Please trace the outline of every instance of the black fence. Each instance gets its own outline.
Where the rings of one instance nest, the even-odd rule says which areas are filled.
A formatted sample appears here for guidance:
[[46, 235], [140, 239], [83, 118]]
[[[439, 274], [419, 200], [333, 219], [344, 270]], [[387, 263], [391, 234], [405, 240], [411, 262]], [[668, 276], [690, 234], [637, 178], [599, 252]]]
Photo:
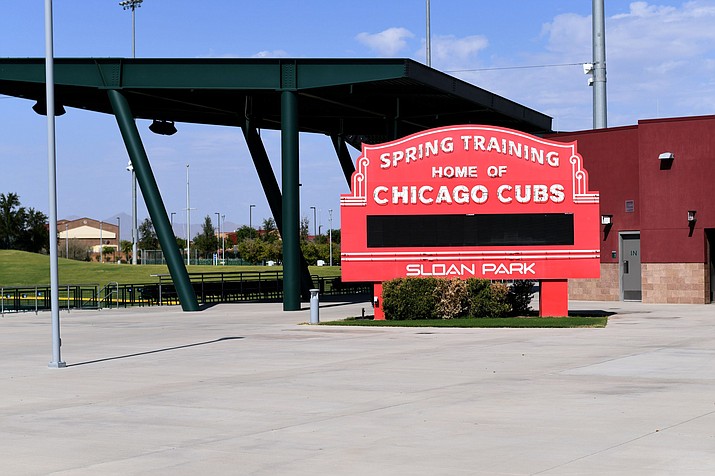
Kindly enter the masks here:
[[[61, 310], [112, 308], [140, 306], [178, 305], [179, 301], [175, 287], [169, 275], [157, 275], [159, 283], [126, 284], [110, 283], [103, 287], [96, 285], [60, 285], [59, 290], [59, 302]], [[237, 272], [190, 273], [190, 278], [199, 303], [246, 302], [277, 301], [283, 298], [283, 278], [282, 271], [248, 271]], [[37, 286], [35, 287], [14, 287], [0, 288], [0, 314], [19, 312], [37, 312], [51, 309], [50, 286]], [[373, 289], [373, 283], [344, 283], [339, 276], [321, 276], [313, 275], [312, 280], [312, 287], [319, 290], [321, 296], [334, 296], [369, 295]]]

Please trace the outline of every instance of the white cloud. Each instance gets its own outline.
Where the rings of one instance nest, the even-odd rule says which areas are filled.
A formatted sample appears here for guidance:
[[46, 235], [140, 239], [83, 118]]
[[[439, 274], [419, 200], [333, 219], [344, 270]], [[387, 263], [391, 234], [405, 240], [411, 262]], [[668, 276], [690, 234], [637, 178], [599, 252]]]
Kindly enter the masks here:
[[[632, 2], [626, 12], [615, 12], [606, 18], [608, 126], [635, 124], [639, 119], [707, 114], [715, 114], [715, 81], [711, 80], [715, 58], [715, 0], [686, 1], [677, 6], [664, 6], [645, 1]], [[592, 126], [592, 89], [586, 85], [587, 78], [576, 63], [588, 62], [592, 55], [591, 32], [592, 18], [588, 15], [568, 13], [556, 16], [542, 28], [540, 51], [526, 53], [506, 63], [479, 64], [480, 68], [537, 65], [545, 66], [536, 68], [458, 73], [465, 80], [555, 117], [554, 127], [564, 130], [585, 129]], [[475, 68], [469, 60], [463, 68]]]
[[285, 50], [279, 49], [278, 50], [266, 51], [268, 50], [261, 51], [252, 55], [253, 58], [275, 58], [288, 57], [289, 55]]
[[405, 28], [399, 27], [392, 27], [378, 33], [373, 34], [365, 32], [360, 33], [354, 38], [358, 41], [372, 50], [377, 54], [381, 56], [394, 56], [407, 47], [407, 40], [413, 38], [414, 34]]
[[[479, 35], [470, 36], [459, 38], [452, 35], [434, 36], [431, 41], [432, 64], [438, 67], [446, 70], [469, 64], [473, 65], [477, 58], [478, 53], [484, 50], [488, 47], [488, 41], [486, 37]], [[424, 55], [424, 44], [422, 49], [416, 56]]]

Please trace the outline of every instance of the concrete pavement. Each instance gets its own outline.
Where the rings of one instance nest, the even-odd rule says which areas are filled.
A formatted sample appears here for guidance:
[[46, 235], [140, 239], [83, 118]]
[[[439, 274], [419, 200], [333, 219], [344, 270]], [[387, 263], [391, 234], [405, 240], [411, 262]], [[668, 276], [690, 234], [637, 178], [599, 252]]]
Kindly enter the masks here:
[[[199, 313], [183, 313], [176, 307], [65, 312], [61, 313], [64, 369], [48, 369], [51, 352], [50, 314], [14, 314], [0, 318], [0, 473], [7, 475], [480, 475], [715, 475], [715, 305], [670, 305], [612, 302], [572, 302], [570, 308], [615, 312], [605, 329], [454, 329], [352, 328], [300, 325], [309, 321], [309, 310], [285, 313], [279, 304], [221, 304]], [[321, 321], [372, 312], [369, 303], [323, 303]]]

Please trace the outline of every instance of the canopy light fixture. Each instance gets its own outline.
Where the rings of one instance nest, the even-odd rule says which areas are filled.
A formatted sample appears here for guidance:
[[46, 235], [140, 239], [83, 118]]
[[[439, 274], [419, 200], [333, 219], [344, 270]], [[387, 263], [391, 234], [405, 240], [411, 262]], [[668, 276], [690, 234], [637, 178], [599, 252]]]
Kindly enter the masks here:
[[149, 125], [149, 130], [156, 134], [169, 136], [175, 134], [177, 130], [174, 124], [174, 121], [154, 120], [150, 126]]
[[694, 210], [689, 210], [687, 216], [688, 223], [694, 223], [696, 220], [696, 211]]
[[[36, 104], [32, 106], [33, 111], [40, 115], [47, 116], [47, 105], [46, 101], [42, 100], [38, 100]], [[66, 111], [62, 105], [62, 104], [55, 103], [55, 116], [60, 116], [66, 113]]]
[[601, 225], [605, 225], [607, 226], [612, 225], [612, 223], [613, 215], [601, 215]]

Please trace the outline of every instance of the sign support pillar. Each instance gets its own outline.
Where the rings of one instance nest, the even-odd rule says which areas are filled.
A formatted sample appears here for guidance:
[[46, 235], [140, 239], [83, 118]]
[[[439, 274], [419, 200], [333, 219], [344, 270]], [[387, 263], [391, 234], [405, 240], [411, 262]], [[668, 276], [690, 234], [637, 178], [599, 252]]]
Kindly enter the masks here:
[[564, 279], [560, 280], [540, 280], [539, 308], [539, 317], [568, 316], [568, 280]]
[[383, 287], [382, 282], [374, 283], [373, 303], [374, 315], [374, 320], [385, 320], [385, 316], [384, 312], [382, 295]]

